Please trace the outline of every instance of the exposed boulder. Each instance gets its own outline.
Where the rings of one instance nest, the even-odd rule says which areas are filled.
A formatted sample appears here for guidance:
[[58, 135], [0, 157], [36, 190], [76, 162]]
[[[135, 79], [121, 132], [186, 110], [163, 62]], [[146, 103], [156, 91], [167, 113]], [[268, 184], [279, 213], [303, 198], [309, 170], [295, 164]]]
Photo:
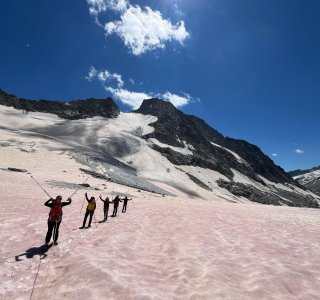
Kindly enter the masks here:
[[8, 167], [8, 170], [11, 171], [16, 172], [27, 173], [28, 171], [24, 169], [15, 168], [11, 167]]

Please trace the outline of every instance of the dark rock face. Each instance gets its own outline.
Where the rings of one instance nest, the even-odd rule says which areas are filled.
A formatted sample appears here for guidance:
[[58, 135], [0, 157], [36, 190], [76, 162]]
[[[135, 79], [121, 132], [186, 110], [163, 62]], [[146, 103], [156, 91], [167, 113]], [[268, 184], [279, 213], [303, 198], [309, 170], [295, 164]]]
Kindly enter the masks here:
[[[279, 166], [275, 165], [273, 161], [261, 151], [261, 149], [254, 145], [242, 140], [238, 140], [227, 137], [226, 136], [223, 146], [237, 153], [241, 157], [249, 163], [255, 173], [261, 175], [271, 181], [278, 183], [290, 183], [294, 185], [297, 185], [295, 181]], [[298, 186], [301, 188], [303, 186]]]
[[317, 177], [315, 178], [306, 184], [305, 185], [306, 188], [314, 193], [319, 196], [320, 196], [320, 177]]
[[217, 182], [219, 186], [226, 189], [236, 196], [241, 196], [246, 198], [254, 202], [257, 202], [263, 204], [280, 205], [284, 204], [289, 206], [302, 207], [319, 208], [319, 204], [313, 197], [306, 195], [302, 195], [292, 191], [287, 191], [274, 188], [274, 193], [263, 192], [254, 187], [254, 186], [232, 181], [229, 182], [221, 179], [220, 178]]
[[[294, 185], [299, 185], [281, 168], [275, 165], [272, 160], [268, 157], [256, 146], [244, 141], [225, 137], [217, 131], [212, 128], [202, 120], [194, 116], [187, 115], [177, 109], [170, 103], [157, 99], [150, 99], [143, 102], [137, 113], [153, 115], [159, 118], [156, 123], [151, 124], [156, 130], [144, 138], [155, 138], [162, 143], [178, 147], [185, 147], [184, 140], [187, 145], [192, 145], [189, 149], [194, 154], [187, 156], [176, 152], [169, 148], [164, 148], [154, 145], [154, 149], [160, 152], [176, 165], [193, 165], [218, 171], [229, 179], [233, 178], [232, 168], [260, 183], [265, 184], [257, 175], [261, 175], [271, 181], [278, 183], [290, 183]], [[211, 144], [214, 143], [233, 151], [248, 163], [241, 162], [231, 153], [227, 150], [218, 146]]]
[[22, 110], [26, 113], [31, 112], [43, 112], [48, 113], [55, 114], [62, 118], [67, 119], [81, 119], [90, 117], [99, 116], [110, 118], [115, 118], [120, 114], [120, 110], [116, 103], [110, 98], [106, 99], [93, 99], [79, 100], [67, 102], [57, 101], [40, 100], [38, 101], [19, 98], [13, 95], [9, 95], [0, 89], [0, 105], [2, 105], [16, 108], [17, 109]]

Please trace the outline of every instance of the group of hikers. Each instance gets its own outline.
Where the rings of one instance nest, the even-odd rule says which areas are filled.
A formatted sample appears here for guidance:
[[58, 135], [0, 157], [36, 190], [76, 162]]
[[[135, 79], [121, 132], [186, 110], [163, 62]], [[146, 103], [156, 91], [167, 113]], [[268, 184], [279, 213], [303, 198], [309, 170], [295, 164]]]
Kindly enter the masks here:
[[[48, 221], [48, 229], [45, 240], [45, 245], [46, 247], [49, 243], [53, 234], [53, 241], [54, 245], [58, 245], [59, 229], [62, 219], [63, 212], [61, 211], [63, 206], [70, 205], [72, 201], [69, 197], [66, 202], [62, 202], [62, 197], [57, 195], [56, 199], [50, 199], [43, 204], [50, 208], [49, 216]], [[122, 213], [126, 213], [128, 201], [132, 200], [125, 196], [122, 200], [118, 194], [111, 202], [107, 196], [104, 200], [100, 194], [100, 199], [104, 204], [103, 210], [104, 214], [104, 219], [100, 222], [105, 222], [107, 221], [110, 204], [114, 205], [112, 217], [116, 217], [120, 201], [124, 203], [123, 204]], [[88, 197], [87, 193], [85, 193], [85, 198], [88, 202], [82, 226], [81, 225], [80, 229], [86, 228], [90, 228], [91, 224], [96, 208], [96, 201], [95, 197]], [[87, 227], [85, 227], [88, 218], [89, 216], [89, 222]]]

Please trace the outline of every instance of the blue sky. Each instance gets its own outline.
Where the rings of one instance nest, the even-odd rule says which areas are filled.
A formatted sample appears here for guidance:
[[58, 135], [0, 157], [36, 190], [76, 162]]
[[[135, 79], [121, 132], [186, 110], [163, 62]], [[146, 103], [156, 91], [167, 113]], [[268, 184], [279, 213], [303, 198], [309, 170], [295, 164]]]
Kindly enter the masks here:
[[298, 0], [157, 0], [151, 1], [103, 0], [1, 0], [0, 8], [0, 88], [21, 97], [36, 99], [72, 99], [113, 97], [124, 112], [138, 106], [144, 96], [158, 96], [172, 102], [186, 113], [199, 116], [224, 135], [246, 140], [257, 145], [278, 164], [287, 170], [312, 167], [320, 164], [320, 119], [320, 20], [318, 16], [320, 2], [315, 0], [302, 1]]

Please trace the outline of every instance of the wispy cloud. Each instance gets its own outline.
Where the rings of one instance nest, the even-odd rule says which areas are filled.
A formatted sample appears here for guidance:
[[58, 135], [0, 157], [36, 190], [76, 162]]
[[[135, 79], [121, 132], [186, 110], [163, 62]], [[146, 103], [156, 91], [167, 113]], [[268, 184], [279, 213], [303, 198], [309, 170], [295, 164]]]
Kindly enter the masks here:
[[184, 13], [180, 9], [177, 3], [176, 3], [174, 4], [173, 5], [173, 9], [176, 15], [182, 17], [184, 16]]
[[277, 157], [279, 155], [277, 153], [273, 153], [272, 156]]
[[304, 154], [305, 153], [304, 150], [297, 148], [299, 149], [295, 149], [295, 153], [300, 154]]
[[152, 50], [165, 48], [166, 43], [172, 41], [176, 41], [181, 44], [190, 36], [185, 27], [184, 21], [181, 21], [174, 25], [169, 19], [164, 19], [162, 15], [159, 11], [153, 10], [149, 7], [142, 8], [138, 5], [132, 5], [126, 0], [87, 0], [90, 14], [95, 18], [97, 23], [101, 25], [98, 18], [101, 13], [111, 10], [120, 15], [120, 19], [105, 24], [104, 27], [106, 35], [117, 34], [129, 49], [131, 53], [138, 56]]
[[123, 79], [122, 81], [122, 76], [116, 73], [110, 73], [110, 72], [106, 70], [102, 71], [98, 71], [92, 66], [91, 66], [87, 76], [85, 78], [90, 81], [94, 78], [96, 78], [100, 81], [104, 83], [112, 84], [116, 84], [118, 88], [122, 88], [124, 84]]
[[[120, 101], [124, 104], [129, 106], [134, 109], [139, 108], [142, 102], [147, 99], [153, 98], [157, 98], [162, 99], [171, 103], [178, 108], [186, 105], [193, 101], [198, 101], [199, 101], [199, 97], [195, 100], [187, 93], [181, 93], [181, 95], [176, 94], [168, 91], [164, 93], [143, 92], [135, 91], [131, 91], [127, 89], [123, 88], [125, 84], [123, 80], [121, 75], [116, 73], [112, 73], [107, 70], [99, 71], [92, 66], [89, 70], [88, 75], [84, 77], [89, 81], [95, 79], [100, 81], [104, 87], [106, 91], [110, 92], [113, 96], [115, 98]], [[131, 78], [129, 80], [132, 85], [135, 81]]]
[[89, 81], [90, 81], [97, 76], [98, 72], [95, 68], [91, 66], [87, 76], [84, 77]]
[[87, 2], [89, 6], [89, 13], [97, 18], [99, 14], [105, 12], [109, 9], [115, 11], [121, 12], [126, 10], [129, 4], [130, 3], [126, 0], [87, 0]]

